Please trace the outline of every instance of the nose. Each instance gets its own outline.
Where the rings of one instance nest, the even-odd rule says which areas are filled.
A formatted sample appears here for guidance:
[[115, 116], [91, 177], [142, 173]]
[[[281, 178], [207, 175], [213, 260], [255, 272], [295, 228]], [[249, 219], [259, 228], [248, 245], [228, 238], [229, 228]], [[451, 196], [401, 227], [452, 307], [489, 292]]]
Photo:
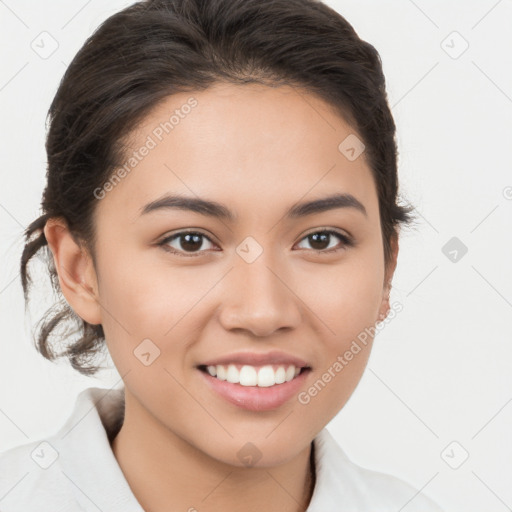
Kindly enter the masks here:
[[295, 329], [301, 322], [301, 302], [299, 298], [294, 292], [294, 287], [289, 272], [277, 269], [266, 257], [264, 252], [256, 261], [249, 263], [240, 258], [235, 264], [235, 268], [226, 276], [225, 286], [222, 296], [222, 304], [219, 319], [225, 330], [242, 330], [249, 331], [253, 336], [264, 337], [271, 336], [275, 331]]

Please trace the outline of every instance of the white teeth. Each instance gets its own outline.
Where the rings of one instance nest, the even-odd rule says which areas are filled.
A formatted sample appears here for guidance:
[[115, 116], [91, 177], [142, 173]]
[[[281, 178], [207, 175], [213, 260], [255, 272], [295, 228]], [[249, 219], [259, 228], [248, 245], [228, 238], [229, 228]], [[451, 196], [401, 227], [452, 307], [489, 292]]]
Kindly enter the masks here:
[[218, 378], [220, 380], [226, 380], [226, 371], [223, 365], [217, 365], [216, 368], [216, 374], [217, 372], [216, 378]]
[[279, 367], [275, 373], [275, 383], [278, 384], [284, 383], [286, 380], [286, 372], [284, 368], [285, 367]]
[[239, 379], [239, 383], [244, 386], [256, 386], [258, 383], [258, 374], [255, 368], [251, 366], [245, 365], [240, 369]]
[[240, 372], [238, 370], [234, 365], [230, 364], [228, 367], [226, 375], [226, 380], [231, 383], [239, 383], [240, 379], [239, 376]]
[[271, 365], [267, 366], [262, 366], [258, 372], [258, 387], [269, 387], [275, 385], [275, 374], [273, 369]]
[[243, 386], [248, 386], [269, 387], [291, 381], [294, 378], [299, 375], [301, 368], [290, 365], [287, 367], [279, 365], [275, 371], [273, 365], [266, 365], [258, 368], [248, 365], [243, 365], [239, 371], [235, 364], [230, 364], [226, 366], [222, 365], [213, 365], [207, 366], [207, 372], [213, 377], [232, 383], [238, 383]]

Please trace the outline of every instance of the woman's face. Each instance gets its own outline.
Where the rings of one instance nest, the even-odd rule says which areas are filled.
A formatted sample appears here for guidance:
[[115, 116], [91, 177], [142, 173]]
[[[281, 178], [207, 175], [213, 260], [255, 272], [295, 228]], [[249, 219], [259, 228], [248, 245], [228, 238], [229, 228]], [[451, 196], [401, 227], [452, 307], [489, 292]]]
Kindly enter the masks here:
[[[126, 385], [127, 417], [180, 438], [212, 458], [241, 467], [250, 458], [261, 467], [282, 463], [297, 455], [345, 404], [361, 377], [369, 355], [372, 338], [360, 339], [388, 308], [383, 249], [376, 188], [371, 173], [350, 126], [314, 96], [289, 87], [239, 86], [222, 84], [201, 92], [176, 94], [160, 104], [132, 135], [126, 154], [126, 168], [98, 194], [95, 218], [97, 232], [96, 267], [98, 313], [113, 360]], [[329, 207], [299, 206], [338, 195]]]

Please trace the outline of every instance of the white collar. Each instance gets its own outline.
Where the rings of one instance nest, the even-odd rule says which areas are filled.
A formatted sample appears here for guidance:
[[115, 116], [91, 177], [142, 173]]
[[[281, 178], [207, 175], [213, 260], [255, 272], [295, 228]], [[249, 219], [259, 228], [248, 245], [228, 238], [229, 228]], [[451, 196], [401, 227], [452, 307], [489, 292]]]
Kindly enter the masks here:
[[[45, 440], [58, 452], [58, 459], [47, 469], [36, 468], [32, 458], [36, 448], [41, 453], [40, 440], [20, 446], [0, 455], [0, 497], [10, 494], [5, 500], [0, 501], [0, 509], [4, 512], [18, 511], [31, 512], [49, 509], [70, 512], [78, 509], [70, 507], [70, 500], [76, 501], [82, 511], [125, 512], [144, 512], [131, 490], [109, 444], [122, 424], [124, 414], [124, 389], [107, 389], [89, 386], [78, 395], [73, 412], [58, 432]], [[442, 512], [435, 504], [408, 484], [392, 476], [362, 468], [351, 461], [325, 427], [314, 439], [316, 480], [313, 494], [307, 512], [369, 512], [395, 512], [403, 508], [410, 512]], [[16, 503], [12, 509], [8, 509], [8, 503]], [[24, 481], [19, 485], [14, 483], [20, 479]]]

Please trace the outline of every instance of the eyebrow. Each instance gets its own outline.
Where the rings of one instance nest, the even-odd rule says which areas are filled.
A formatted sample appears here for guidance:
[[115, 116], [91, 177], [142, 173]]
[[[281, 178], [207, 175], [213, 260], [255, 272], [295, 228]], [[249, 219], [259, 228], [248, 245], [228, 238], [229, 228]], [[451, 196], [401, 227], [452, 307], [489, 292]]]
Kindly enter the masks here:
[[[175, 209], [192, 211], [204, 215], [232, 222], [236, 220], [237, 215], [230, 210], [224, 205], [220, 203], [195, 197], [191, 197], [175, 195], [168, 195], [147, 204], [141, 209], [141, 216], [158, 210]], [[363, 204], [351, 194], [343, 193], [338, 193], [327, 197], [293, 205], [285, 215], [289, 218], [294, 219], [335, 209], [344, 208], [352, 208], [367, 216], [367, 212]]]

